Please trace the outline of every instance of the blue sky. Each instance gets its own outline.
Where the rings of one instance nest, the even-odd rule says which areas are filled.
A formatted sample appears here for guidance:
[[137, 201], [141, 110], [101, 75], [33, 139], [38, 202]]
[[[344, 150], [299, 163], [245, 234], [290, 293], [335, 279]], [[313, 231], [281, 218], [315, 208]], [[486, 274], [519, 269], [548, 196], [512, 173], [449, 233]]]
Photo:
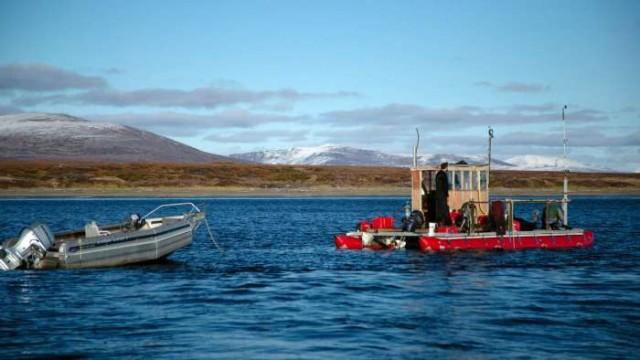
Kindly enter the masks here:
[[423, 152], [485, 154], [487, 128], [490, 124], [495, 130], [496, 157], [505, 158], [522, 154], [555, 155], [561, 153], [561, 107], [567, 103], [571, 159], [633, 172], [640, 167], [640, 1], [462, 1], [334, 1], [1, 1], [0, 7], [0, 112], [35, 111], [62, 112], [97, 120], [114, 121], [158, 132], [206, 151], [223, 154], [273, 148], [334, 143], [398, 153], [410, 153], [416, 126], [424, 133]]

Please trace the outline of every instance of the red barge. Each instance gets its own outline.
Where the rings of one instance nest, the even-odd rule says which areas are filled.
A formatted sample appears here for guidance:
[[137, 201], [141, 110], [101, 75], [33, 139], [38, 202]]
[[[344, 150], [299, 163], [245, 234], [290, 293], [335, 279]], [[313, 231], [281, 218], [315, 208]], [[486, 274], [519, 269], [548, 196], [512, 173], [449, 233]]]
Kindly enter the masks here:
[[[480, 165], [470, 165], [462, 162], [455, 164], [443, 164], [439, 166], [417, 166], [416, 157], [418, 144], [414, 148], [413, 166], [410, 170], [412, 187], [411, 202], [407, 203], [400, 227], [396, 227], [394, 217], [382, 216], [359, 222], [355, 231], [335, 236], [336, 248], [357, 250], [366, 249], [377, 250], [410, 249], [433, 252], [467, 250], [507, 250], [584, 248], [593, 246], [594, 238], [592, 231], [569, 227], [568, 221], [568, 191], [567, 170], [565, 172], [563, 197], [559, 199], [532, 200], [512, 199], [490, 200], [489, 183], [492, 129], [489, 133], [489, 163]], [[532, 221], [515, 216], [515, 208], [524, 205], [539, 209], [534, 211]]]

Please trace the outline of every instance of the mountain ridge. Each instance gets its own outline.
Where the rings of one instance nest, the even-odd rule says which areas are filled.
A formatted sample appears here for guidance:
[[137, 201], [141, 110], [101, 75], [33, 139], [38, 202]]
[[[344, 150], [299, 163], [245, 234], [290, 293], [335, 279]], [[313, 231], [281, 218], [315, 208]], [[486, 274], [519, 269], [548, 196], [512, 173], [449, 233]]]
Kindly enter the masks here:
[[[65, 114], [45, 113], [19, 113], [0, 116], [0, 160], [52, 160], [71, 161], [197, 163], [222, 161], [249, 162], [261, 164], [303, 165], [408, 167], [414, 162], [411, 156], [385, 153], [386, 152], [331, 144], [316, 146], [268, 150], [232, 154], [228, 156], [207, 153], [176, 141], [138, 128], [114, 123], [90, 121], [82, 118]], [[514, 156], [506, 160], [492, 158], [492, 168], [498, 170], [539, 171], [561, 171], [565, 169], [563, 158], [529, 154]], [[443, 162], [455, 163], [461, 161], [471, 164], [480, 164], [488, 162], [486, 156], [437, 153], [419, 155], [418, 160], [419, 164], [437, 165]], [[567, 169], [576, 172], [616, 172], [610, 169], [586, 164], [573, 160], [567, 160]]]
[[[277, 149], [231, 154], [229, 156], [236, 159], [264, 164], [301, 165], [334, 165], [410, 167], [413, 161], [412, 156], [390, 154], [380, 151], [328, 144], [312, 147], [294, 147], [286, 149]], [[492, 168], [502, 170], [541, 171], [564, 171], [564, 164], [563, 159], [554, 157], [538, 155], [520, 155], [504, 160], [492, 158]], [[436, 165], [444, 162], [455, 163], [461, 161], [471, 164], [480, 164], [487, 163], [487, 156], [461, 155], [441, 153], [418, 155], [418, 163], [422, 165]], [[568, 170], [584, 172], [613, 171], [610, 169], [606, 169], [572, 160], [567, 160]]]
[[82, 118], [65, 114], [45, 113], [21, 113], [17, 114], [0, 115], [0, 160], [50, 160], [120, 162], [172, 162], [201, 163], [234, 160], [224, 156], [204, 152], [171, 139], [137, 128], [114, 123], [90, 121]]

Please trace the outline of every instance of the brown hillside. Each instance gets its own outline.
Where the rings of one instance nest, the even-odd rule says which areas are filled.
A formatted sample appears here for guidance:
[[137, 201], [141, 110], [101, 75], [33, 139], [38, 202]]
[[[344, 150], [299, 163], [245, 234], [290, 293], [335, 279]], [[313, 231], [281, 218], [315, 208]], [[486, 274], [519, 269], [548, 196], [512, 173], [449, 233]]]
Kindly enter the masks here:
[[[409, 173], [407, 169], [399, 168], [336, 166], [302, 166], [225, 163], [193, 164], [158, 163], [112, 163], [108, 164], [41, 161], [0, 161], [0, 189], [62, 189], [71, 188], [94, 189], [130, 189], [155, 187], [187, 189], [194, 187], [280, 189], [295, 188], [299, 189], [323, 187], [334, 188], [389, 188], [400, 189], [409, 187]], [[561, 189], [563, 174], [555, 172], [494, 171], [491, 178], [492, 189], [541, 191]], [[640, 174], [600, 173], [570, 173], [571, 191], [640, 192]]]

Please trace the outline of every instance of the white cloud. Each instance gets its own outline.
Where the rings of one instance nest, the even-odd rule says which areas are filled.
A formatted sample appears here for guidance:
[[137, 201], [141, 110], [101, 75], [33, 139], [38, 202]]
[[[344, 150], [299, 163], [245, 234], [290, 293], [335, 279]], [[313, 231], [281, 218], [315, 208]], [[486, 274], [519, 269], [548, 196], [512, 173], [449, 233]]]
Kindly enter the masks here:
[[49, 91], [73, 89], [88, 89], [103, 88], [107, 86], [106, 80], [100, 77], [83, 75], [45, 64], [10, 64], [0, 66], [0, 89], [4, 89], [30, 91]]

